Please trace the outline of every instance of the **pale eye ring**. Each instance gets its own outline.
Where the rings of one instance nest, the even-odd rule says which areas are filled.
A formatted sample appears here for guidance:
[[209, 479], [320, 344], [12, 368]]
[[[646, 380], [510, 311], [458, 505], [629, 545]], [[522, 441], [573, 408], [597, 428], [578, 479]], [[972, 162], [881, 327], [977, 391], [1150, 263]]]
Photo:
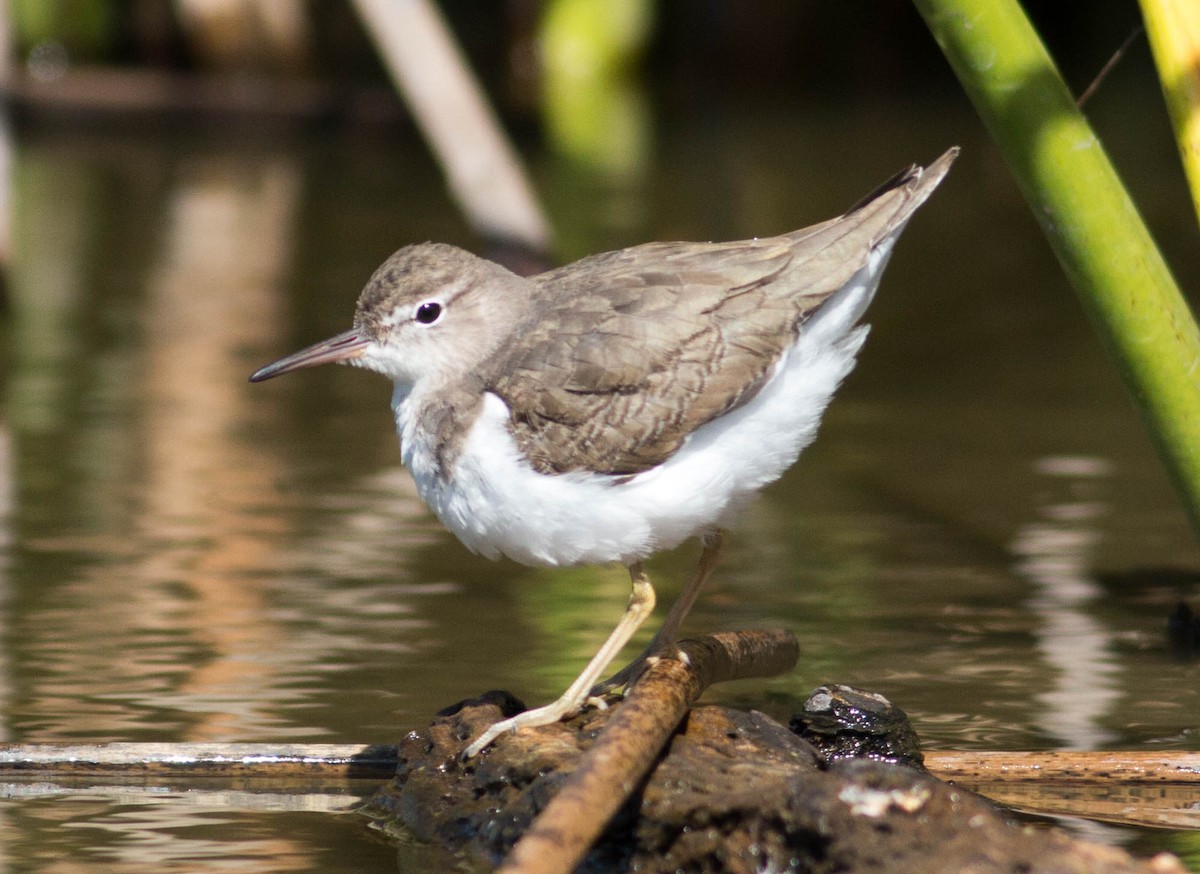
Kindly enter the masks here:
[[414, 319], [419, 323], [425, 325], [432, 325], [440, 319], [444, 309], [441, 303], [432, 300], [423, 302], [417, 306], [414, 312]]

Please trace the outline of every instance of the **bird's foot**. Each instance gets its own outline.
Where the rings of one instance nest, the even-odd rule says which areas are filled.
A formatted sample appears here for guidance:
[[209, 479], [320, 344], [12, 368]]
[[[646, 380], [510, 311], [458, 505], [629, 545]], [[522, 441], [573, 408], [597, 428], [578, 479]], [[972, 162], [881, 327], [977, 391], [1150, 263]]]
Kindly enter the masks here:
[[[653, 609], [655, 601], [654, 591], [639, 561], [629, 565], [632, 588], [630, 599], [625, 612], [605, 643], [563, 695], [553, 703], [501, 721], [491, 726], [465, 749], [463, 758], [471, 758], [479, 753], [503, 734], [525, 727], [533, 727], [551, 724], [578, 712], [588, 699], [595, 683]], [[653, 652], [655, 643], [663, 636], [661, 631], [639, 661], [643, 661], [646, 653]], [[627, 668], [619, 674], [634, 678], [642, 672], [640, 666], [634, 675]], [[632, 680], [622, 680], [622, 685]]]
[[463, 759], [473, 758], [504, 734], [514, 732], [522, 728], [548, 725], [559, 721], [578, 712], [584, 704], [583, 700], [576, 701], [565, 695], [559, 699], [547, 705], [523, 712], [514, 716], [500, 721], [492, 725], [466, 747], [463, 753]]
[[664, 655], [669, 646], [649, 648], [619, 671], [591, 688], [587, 693], [576, 698], [570, 690], [559, 699], [547, 705], [526, 711], [493, 724], [469, 745], [463, 752], [463, 759], [473, 758], [503, 735], [527, 727], [537, 727], [550, 724], [575, 715], [586, 706], [593, 706], [601, 710], [607, 710], [614, 698], [622, 697], [637, 681], [645, 671]]

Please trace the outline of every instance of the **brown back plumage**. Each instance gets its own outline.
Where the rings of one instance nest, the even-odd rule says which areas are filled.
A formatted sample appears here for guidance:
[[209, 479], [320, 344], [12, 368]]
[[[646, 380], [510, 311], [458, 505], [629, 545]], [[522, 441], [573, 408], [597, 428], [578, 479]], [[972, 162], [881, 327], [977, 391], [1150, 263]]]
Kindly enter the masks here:
[[815, 310], [864, 266], [872, 248], [898, 230], [941, 180], [954, 157], [954, 149], [924, 171], [913, 166], [896, 177], [842, 217], [779, 237], [726, 243], [655, 243], [593, 256], [534, 277], [534, 319], [494, 356], [481, 377], [487, 389], [502, 397], [511, 409], [510, 431], [535, 468], [545, 474], [587, 470], [622, 476], [648, 470], [669, 458], [693, 430], [753, 398]]

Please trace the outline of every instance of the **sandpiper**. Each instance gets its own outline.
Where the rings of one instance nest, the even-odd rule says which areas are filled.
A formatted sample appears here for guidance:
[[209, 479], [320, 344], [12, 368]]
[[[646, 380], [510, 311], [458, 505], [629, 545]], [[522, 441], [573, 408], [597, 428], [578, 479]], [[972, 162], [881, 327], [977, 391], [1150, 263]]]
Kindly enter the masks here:
[[[911, 216], [941, 182], [958, 152], [953, 148], [927, 168], [909, 167], [838, 218], [781, 236], [725, 243], [653, 243], [593, 256], [527, 279], [451, 245], [428, 243], [401, 248], [377, 269], [359, 298], [352, 329], [259, 369], [252, 382], [332, 361], [367, 368], [389, 377], [402, 457], [424, 501], [469, 549], [494, 559], [503, 555], [525, 564], [557, 566], [620, 561], [630, 572], [632, 591], [626, 610], [605, 644], [557, 702], [502, 720], [472, 742], [465, 754], [474, 756], [507, 730], [550, 723], [579, 710], [591, 694], [633, 682], [648, 659], [668, 648], [720, 554], [724, 526], [755, 492], [780, 476], [812, 440], [831, 395], [853, 367], [868, 328], [857, 324], [873, 296], [894, 243]], [[654, 608], [655, 593], [643, 567], [643, 559], [698, 534], [704, 547], [696, 570], [650, 645], [635, 662], [598, 687], [599, 678]]]

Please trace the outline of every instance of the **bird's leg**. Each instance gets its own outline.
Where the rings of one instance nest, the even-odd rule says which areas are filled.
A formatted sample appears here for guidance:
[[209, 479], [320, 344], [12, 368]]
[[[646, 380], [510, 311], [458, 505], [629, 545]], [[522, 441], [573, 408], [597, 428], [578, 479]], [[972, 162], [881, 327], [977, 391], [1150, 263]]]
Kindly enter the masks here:
[[605, 643], [563, 695], [551, 704], [521, 713], [492, 725], [466, 748], [463, 755], [468, 758], [475, 756], [502, 734], [524, 727], [547, 725], [578, 712], [586, 700], [592, 687], [652, 612], [655, 605], [655, 593], [640, 561], [629, 565], [632, 589], [625, 612]]
[[590, 697], [599, 697], [610, 691], [632, 685], [646, 668], [674, 643], [677, 634], [684, 620], [692, 608], [699, 593], [719, 562], [724, 552], [724, 532], [718, 528], [702, 537], [702, 552], [696, 568], [680, 596], [673, 605], [661, 627], [640, 655], [614, 675], [591, 689]]

